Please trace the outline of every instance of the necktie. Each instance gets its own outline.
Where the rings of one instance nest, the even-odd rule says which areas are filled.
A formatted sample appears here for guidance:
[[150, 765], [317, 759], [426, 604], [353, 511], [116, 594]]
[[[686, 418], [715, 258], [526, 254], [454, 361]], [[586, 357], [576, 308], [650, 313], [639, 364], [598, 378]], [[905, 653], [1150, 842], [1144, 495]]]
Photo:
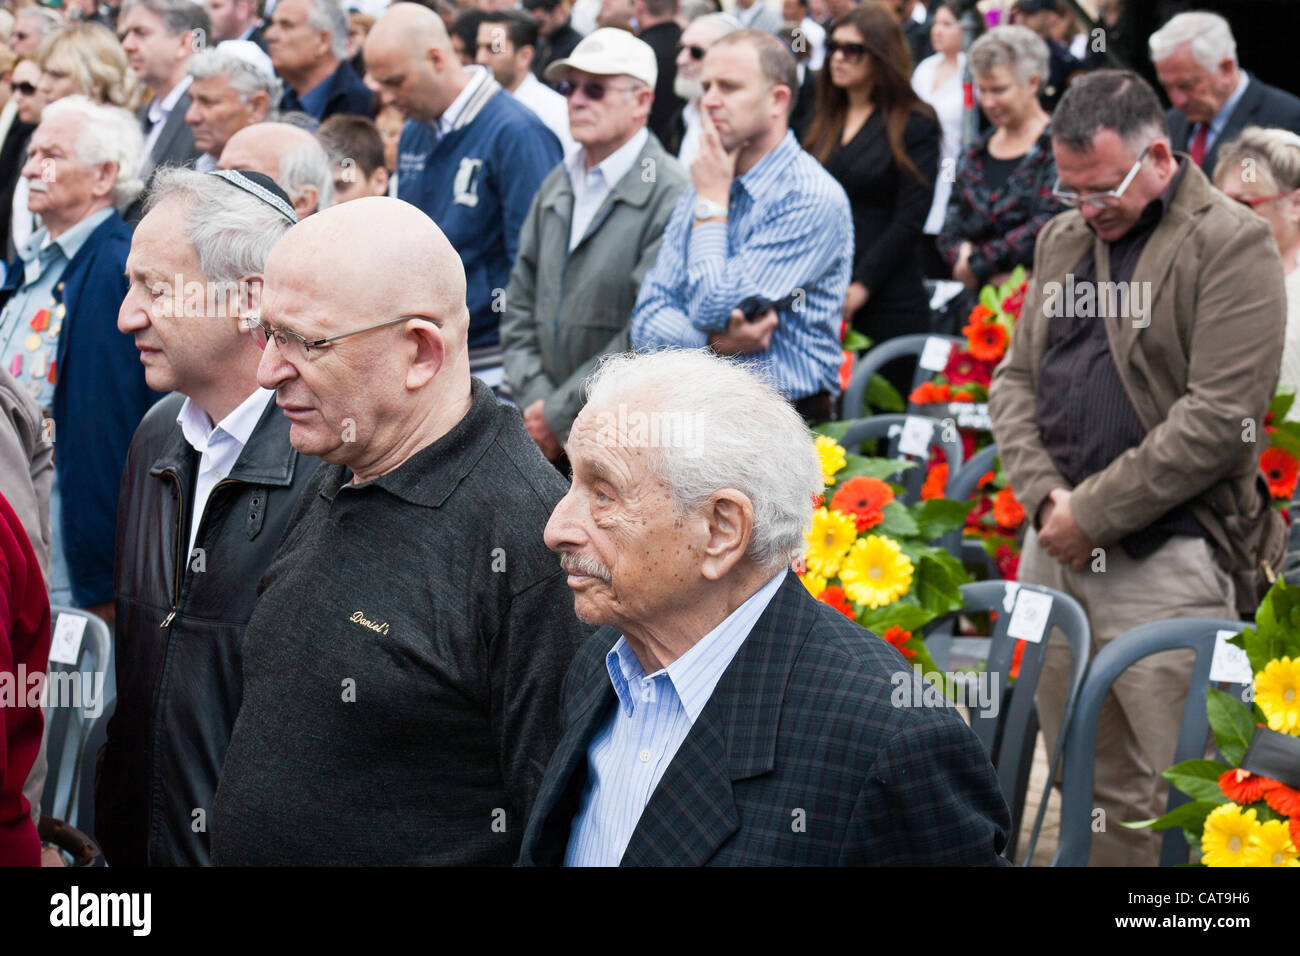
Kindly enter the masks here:
[[1203, 162], [1206, 151], [1208, 131], [1208, 124], [1202, 123], [1198, 125], [1198, 129], [1190, 148], [1190, 153], [1191, 157], [1198, 167], [1203, 165]]

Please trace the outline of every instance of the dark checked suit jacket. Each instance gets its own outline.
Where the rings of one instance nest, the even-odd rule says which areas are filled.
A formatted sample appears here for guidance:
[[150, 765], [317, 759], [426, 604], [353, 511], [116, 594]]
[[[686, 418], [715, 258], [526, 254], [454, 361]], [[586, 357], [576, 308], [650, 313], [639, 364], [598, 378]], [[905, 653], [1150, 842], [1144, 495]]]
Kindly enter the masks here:
[[[720, 680], [648, 802], [621, 861], [626, 865], [1001, 865], [1010, 818], [984, 750], [954, 709], [893, 707], [891, 674], [911, 674], [910, 666], [895, 649], [809, 594], [794, 574], [789, 574]], [[566, 675], [562, 698], [562, 738], [550, 762], [523, 839], [520, 865], [561, 865], [587, 776], [586, 748], [616, 705], [604, 658], [620, 635], [604, 626], [585, 642]]]

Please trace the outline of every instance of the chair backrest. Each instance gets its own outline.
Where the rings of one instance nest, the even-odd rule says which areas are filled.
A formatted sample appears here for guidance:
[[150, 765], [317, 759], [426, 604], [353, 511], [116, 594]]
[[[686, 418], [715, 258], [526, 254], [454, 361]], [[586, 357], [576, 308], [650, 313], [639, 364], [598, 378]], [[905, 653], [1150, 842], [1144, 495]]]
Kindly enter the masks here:
[[[929, 416], [886, 414], [852, 421], [839, 443], [850, 452], [856, 452], [861, 443], [868, 439], [887, 439], [887, 448], [877, 453], [890, 458], [900, 455], [918, 461], [919, 467], [904, 470], [898, 480], [904, 487], [904, 500], [908, 503], [918, 502], [925, 477], [926, 457], [899, 451], [899, 441], [910, 418], [915, 426], [928, 426], [927, 457], [929, 447], [939, 447], [948, 465], [948, 482], [945, 489], [951, 486], [952, 476], [961, 468], [962, 448], [960, 438], [953, 429], [946, 429], [942, 422]], [[945, 438], [945, 432], [952, 433]]]
[[92, 613], [79, 609], [55, 606], [51, 608], [52, 629], [58, 635], [62, 620], [65, 626], [83, 627], [75, 664], [50, 661], [45, 712], [48, 771], [41, 803], [41, 812], [65, 821], [87, 833], [91, 832], [78, 817], [85, 785], [87, 745], [97, 724], [105, 718], [111, 676], [107, 672], [110, 662], [110, 632], [104, 621]]
[[[965, 340], [957, 336], [941, 335], [913, 334], [893, 338], [874, 346], [857, 359], [848, 386], [844, 392], [841, 416], [845, 419], [859, 418], [867, 411], [863, 407], [869, 381], [884, 365], [901, 358], [913, 356], [919, 360], [931, 339], [957, 344]], [[934, 375], [935, 370], [921, 368], [919, 361], [913, 377], [914, 388]]]
[[[1063, 634], [1070, 650], [1069, 682], [1057, 740], [1052, 743], [1052, 773], [1064, 747], [1065, 735], [1086, 672], [1091, 638], [1086, 612], [1073, 597], [1050, 588], [1000, 581], [982, 581], [960, 586], [964, 607], [927, 625], [927, 646], [940, 669], [946, 668], [959, 644], [968, 642], [986, 651], [984, 672], [975, 679], [987, 681], [982, 698], [997, 700], [992, 712], [970, 708], [971, 728], [984, 746], [996, 770], [1002, 794], [1012, 811], [1013, 825], [1007, 856], [1014, 857], [1038, 726], [1034, 697], [1046, 645], [1055, 627]], [[941, 632], [957, 615], [990, 612], [998, 612], [989, 638], [965, 638]], [[1014, 621], [1017, 633], [1039, 636], [1037, 641], [1026, 637], [1018, 674], [1013, 684], [1009, 678], [1018, 639], [1010, 630]], [[1045, 790], [1034, 832], [1022, 859], [1028, 860], [1035, 846], [1045, 804], [1051, 790], [1050, 784]], [[932, 630], [937, 633], [933, 644], [929, 636]]]
[[[1219, 631], [1241, 632], [1244, 622], [1204, 618], [1183, 618], [1151, 622], [1132, 629], [1110, 641], [1093, 659], [1074, 711], [1066, 741], [1060, 835], [1054, 866], [1086, 866], [1090, 850], [1098, 719], [1102, 703], [1114, 682], [1128, 666], [1152, 654], [1188, 647], [1196, 652], [1196, 659], [1183, 712], [1174, 763], [1203, 758], [1210, 730], [1207, 713], [1207, 694], [1211, 664]], [[1160, 859], [1162, 867], [1188, 862], [1190, 848], [1176, 826], [1165, 833]], [[1170, 785], [1168, 810], [1187, 801], [1187, 796]], [[1229, 691], [1241, 695], [1245, 685], [1230, 685]], [[1121, 821], [1107, 821], [1108, 826], [1118, 825]]]

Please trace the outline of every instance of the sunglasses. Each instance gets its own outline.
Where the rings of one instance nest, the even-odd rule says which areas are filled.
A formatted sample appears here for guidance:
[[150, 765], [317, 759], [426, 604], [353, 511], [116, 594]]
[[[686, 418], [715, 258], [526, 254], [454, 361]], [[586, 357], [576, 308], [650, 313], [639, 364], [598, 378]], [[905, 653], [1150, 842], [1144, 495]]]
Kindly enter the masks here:
[[706, 48], [696, 45], [690, 45], [679, 43], [676, 48], [676, 52], [679, 56], [683, 50], [689, 51], [691, 58], [695, 60], [702, 60], [707, 52]]
[[30, 82], [26, 81], [16, 83], [12, 84], [13, 90], [26, 96], [33, 96], [37, 91], [37, 87]]
[[557, 85], [558, 92], [567, 99], [572, 97], [580, 87], [586, 98], [591, 101], [601, 101], [608, 90], [619, 89], [627, 90], [631, 88], [624, 84], [615, 85], [606, 81], [594, 80], [588, 80], [579, 84], [568, 80], [563, 80]]
[[825, 42], [825, 56], [829, 58], [838, 52], [842, 53], [848, 62], [858, 62], [867, 54], [867, 48], [864, 44], [856, 42], [842, 42], [831, 39]]

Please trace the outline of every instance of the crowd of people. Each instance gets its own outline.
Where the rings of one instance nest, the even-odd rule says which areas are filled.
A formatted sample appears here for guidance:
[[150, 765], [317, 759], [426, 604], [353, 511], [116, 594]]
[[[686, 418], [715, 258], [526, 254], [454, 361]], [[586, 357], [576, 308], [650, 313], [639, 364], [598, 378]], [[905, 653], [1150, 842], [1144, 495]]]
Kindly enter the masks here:
[[[1251, 615], [1271, 570], [1300, 565], [1259, 473], [1259, 444], [1241, 441], [1242, 420], [1262, 421], [1277, 386], [1300, 388], [1300, 100], [1244, 70], [1228, 22], [1210, 12], [1178, 14], [1149, 38], [1149, 59], [1169, 104], [1135, 70], [1115, 68], [1056, 0], [992, 3], [971, 43], [967, 3], [905, 0], [548, 0], [342, 4], [335, 0], [124, 0], [120, 7], [79, 0], [56, 9], [29, 3], [0, 14], [0, 221], [9, 260], [0, 291], [1, 670], [47, 668], [51, 606], [84, 609], [112, 625], [117, 703], [97, 762], [94, 837], [110, 865], [299, 864], [1003, 864], [1011, 821], [985, 750], [953, 710], [891, 707], [890, 679], [903, 657], [809, 594], [793, 572], [823, 479], [808, 426], [863, 413], [840, 407], [846, 330], [880, 341], [934, 330], [934, 280], [959, 284], [969, 302], [1020, 267], [1029, 272], [1024, 311], [988, 394], [992, 430], [1009, 481], [1029, 517], [1019, 578], [1075, 596], [1089, 614], [1095, 650], [1137, 624], [1166, 617]], [[1096, 800], [1113, 821], [1158, 817], [1192, 662], [1160, 658], [1125, 673], [1103, 711]], [[0, 863], [35, 864], [44, 769], [41, 720], [0, 706]], [[1149, 287], [1142, 314], [1094, 318], [1044, 304], [1064, 282]], [[1093, 840], [1095, 863], [1153, 864], [1156, 837], [1112, 826]], [[1045, 737], [1056, 739], [1069, 658], [1050, 644], [1037, 698]], [[686, 441], [646, 443], [627, 414], [691, 423]], [[884, 370], [905, 395], [912, 366]]]

